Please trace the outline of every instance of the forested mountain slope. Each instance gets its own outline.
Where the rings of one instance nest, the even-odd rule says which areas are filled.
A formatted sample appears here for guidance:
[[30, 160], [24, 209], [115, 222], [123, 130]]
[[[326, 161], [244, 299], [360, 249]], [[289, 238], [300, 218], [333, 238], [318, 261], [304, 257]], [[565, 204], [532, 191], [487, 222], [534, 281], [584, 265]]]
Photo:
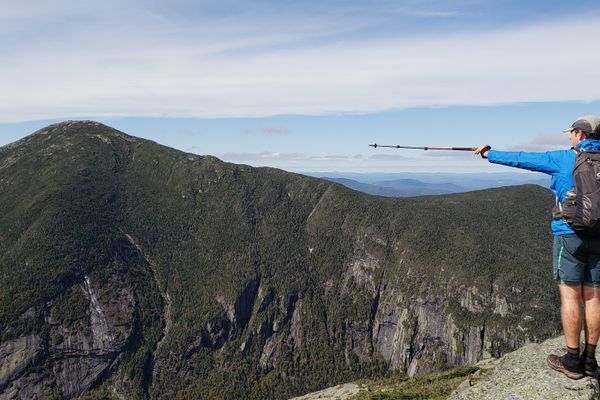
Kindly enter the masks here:
[[559, 332], [558, 301], [551, 275], [549, 212], [553, 200], [550, 191], [531, 185], [451, 195], [396, 199], [375, 197], [353, 191], [335, 183], [276, 170], [225, 163], [213, 157], [188, 154], [119, 132], [102, 124], [86, 121], [55, 124], [0, 150], [0, 399], [41, 397], [58, 398], [173, 398], [282, 399], [360, 377], [382, 376], [392, 369], [418, 375], [478, 361], [486, 352], [497, 356], [526, 342], [544, 339]]

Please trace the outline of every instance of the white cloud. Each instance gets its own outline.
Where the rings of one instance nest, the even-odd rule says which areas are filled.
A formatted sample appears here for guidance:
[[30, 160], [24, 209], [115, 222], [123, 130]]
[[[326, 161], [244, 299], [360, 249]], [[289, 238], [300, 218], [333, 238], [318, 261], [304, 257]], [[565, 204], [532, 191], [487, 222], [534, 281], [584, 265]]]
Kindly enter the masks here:
[[368, 156], [370, 160], [379, 161], [394, 161], [405, 160], [408, 158], [404, 156], [399, 154], [375, 154], [375, 155]]
[[267, 161], [270, 162], [330, 162], [347, 161], [352, 159], [356, 160], [361, 158], [363, 156], [355, 156], [351, 157], [346, 155], [339, 155], [335, 154], [325, 155], [308, 155], [300, 153], [270, 152], [261, 152], [257, 153], [226, 153], [217, 156], [225, 161], [234, 162], [254, 163]]
[[[299, 153], [271, 152], [261, 152], [257, 153], [234, 153], [218, 154], [217, 157], [225, 161], [241, 164], [246, 164], [256, 167], [266, 166], [284, 169], [290, 171], [305, 171], [309, 170], [330, 171], [363, 171], [392, 172], [405, 171], [422, 172], [426, 171], [439, 170], [441, 162], [444, 166], [444, 171], [466, 172], [483, 171], [492, 171], [498, 168], [485, 162], [479, 157], [472, 156], [468, 159], [454, 157], [450, 155], [444, 158], [434, 159], [424, 157], [421, 153], [408, 156], [399, 154], [345, 155], [334, 154], [324, 155]], [[197, 148], [188, 149], [188, 151], [196, 152]]]
[[293, 131], [288, 127], [280, 125], [274, 125], [272, 126], [265, 126], [257, 128], [247, 128], [243, 131], [247, 134], [253, 134], [274, 135], [278, 135], [289, 134]]
[[466, 160], [470, 161], [479, 158], [474, 156], [476, 155], [472, 152], [468, 151], [427, 151], [423, 156], [436, 159], [455, 159]]
[[467, 14], [454, 11], [433, 11], [417, 10], [407, 12], [409, 15], [413, 15], [418, 17], [433, 18], [451, 18], [463, 16]]
[[308, 159], [304, 154], [296, 153], [265, 152], [260, 152], [258, 153], [227, 153], [218, 155], [219, 158], [229, 162], [239, 162], [251, 164], [266, 162], [274, 162], [304, 161]]
[[[297, 22], [288, 30], [261, 31], [231, 18], [200, 27], [189, 26], [177, 27], [168, 19], [147, 12], [131, 24], [113, 25], [105, 21], [88, 27], [72, 26], [73, 34], [59, 42], [28, 42], [4, 52], [0, 70], [0, 122], [63, 117], [96, 116], [187, 116], [210, 117], [257, 116], [284, 114], [366, 113], [406, 107], [458, 105], [485, 105], [537, 101], [588, 101], [600, 99], [600, 87], [593, 82], [600, 82], [600, 56], [593, 50], [600, 39], [600, 19], [564, 19], [536, 25], [475, 34], [354, 40], [322, 43], [314, 35], [326, 25], [316, 18], [307, 30]], [[343, 32], [345, 27], [341, 23], [326, 32]]]
[[571, 147], [570, 139], [570, 135], [559, 131], [555, 133], [540, 134], [523, 143], [516, 144], [507, 148], [508, 151], [522, 151], [541, 152], [555, 150], [567, 149]]

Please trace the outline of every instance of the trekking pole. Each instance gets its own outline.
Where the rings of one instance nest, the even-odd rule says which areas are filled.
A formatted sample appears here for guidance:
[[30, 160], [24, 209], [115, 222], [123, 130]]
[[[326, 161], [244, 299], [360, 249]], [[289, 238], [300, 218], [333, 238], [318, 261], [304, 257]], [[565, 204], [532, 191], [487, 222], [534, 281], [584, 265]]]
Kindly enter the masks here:
[[376, 148], [381, 147], [401, 149], [408, 149], [431, 150], [435, 150], [456, 151], [473, 151], [477, 150], [477, 147], [433, 147], [427, 146], [419, 147], [411, 146], [389, 145], [370, 144], [369, 146]]

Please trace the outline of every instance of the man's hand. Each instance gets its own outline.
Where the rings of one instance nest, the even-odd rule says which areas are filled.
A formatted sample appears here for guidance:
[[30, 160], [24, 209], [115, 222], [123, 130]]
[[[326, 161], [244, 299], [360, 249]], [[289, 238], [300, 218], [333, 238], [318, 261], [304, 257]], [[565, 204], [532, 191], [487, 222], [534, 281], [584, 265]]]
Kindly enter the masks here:
[[489, 150], [491, 150], [491, 146], [489, 144], [485, 144], [483, 145], [482, 145], [477, 148], [474, 153], [477, 155], [477, 154], [481, 155], [482, 158], [487, 158], [487, 153], [488, 155]]

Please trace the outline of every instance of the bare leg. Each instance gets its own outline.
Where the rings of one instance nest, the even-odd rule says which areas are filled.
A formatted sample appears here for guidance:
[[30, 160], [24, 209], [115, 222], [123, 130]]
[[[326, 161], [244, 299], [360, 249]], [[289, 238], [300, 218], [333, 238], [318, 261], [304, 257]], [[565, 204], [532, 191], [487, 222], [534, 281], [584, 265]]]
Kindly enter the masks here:
[[[559, 284], [559, 289], [561, 300], [561, 314], [564, 334], [565, 334], [567, 346], [573, 348], [579, 348], [580, 342], [580, 337], [583, 321], [583, 317], [581, 309], [582, 293], [582, 285], [570, 286], [563, 284]], [[596, 341], [598, 340], [598, 336], [596, 336]], [[600, 326], [598, 323], [596, 327]], [[596, 335], [598, 331], [596, 330]]]
[[[587, 344], [597, 345], [600, 334], [600, 288], [583, 286], [583, 298], [585, 306], [585, 339]], [[564, 325], [564, 318], [563, 323]]]

